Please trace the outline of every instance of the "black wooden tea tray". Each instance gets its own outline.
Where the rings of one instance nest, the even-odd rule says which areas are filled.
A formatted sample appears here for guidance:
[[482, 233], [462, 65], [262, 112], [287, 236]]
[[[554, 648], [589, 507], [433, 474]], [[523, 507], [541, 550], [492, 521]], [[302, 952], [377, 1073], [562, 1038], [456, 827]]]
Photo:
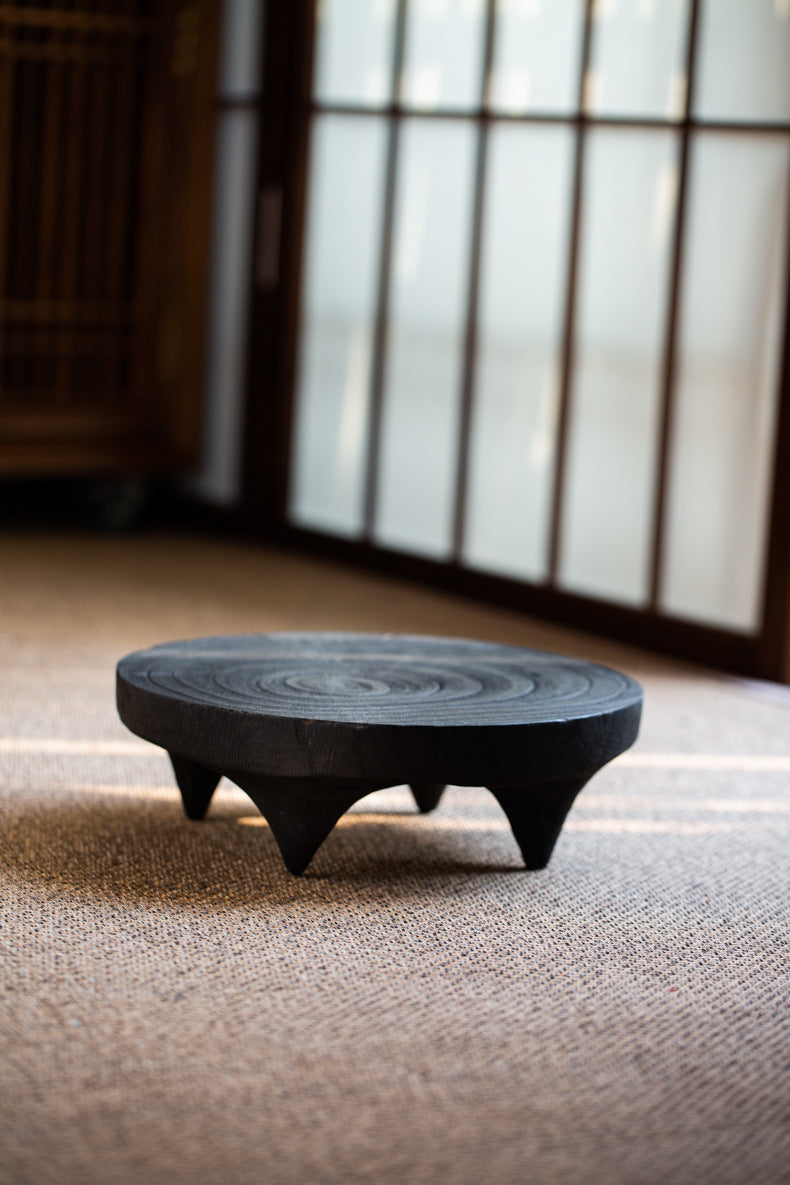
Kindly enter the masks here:
[[202, 819], [222, 774], [242, 788], [266, 817], [289, 871], [299, 876], [340, 817], [355, 801], [378, 789], [408, 783], [421, 812], [435, 808], [446, 785], [487, 786], [505, 811], [528, 870], [546, 866], [573, 800], [593, 774], [634, 742], [639, 727], [643, 693], [635, 680], [608, 668], [551, 654], [490, 643], [430, 637], [331, 633], [283, 633], [204, 638], [161, 645], [126, 656], [117, 667], [117, 704], [121, 719], [132, 732], [167, 749], [189, 818]]

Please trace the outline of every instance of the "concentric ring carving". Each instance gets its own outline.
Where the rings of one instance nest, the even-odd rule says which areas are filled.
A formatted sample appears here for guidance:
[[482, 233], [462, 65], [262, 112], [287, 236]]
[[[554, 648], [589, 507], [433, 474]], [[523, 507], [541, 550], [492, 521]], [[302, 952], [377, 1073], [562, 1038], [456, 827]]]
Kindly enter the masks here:
[[345, 634], [275, 634], [203, 639], [158, 647], [124, 658], [118, 673], [133, 686], [189, 702], [267, 716], [358, 723], [429, 725], [523, 723], [550, 718], [578, 719], [625, 706], [639, 698], [639, 689], [628, 677], [607, 668], [507, 646], [447, 639]]

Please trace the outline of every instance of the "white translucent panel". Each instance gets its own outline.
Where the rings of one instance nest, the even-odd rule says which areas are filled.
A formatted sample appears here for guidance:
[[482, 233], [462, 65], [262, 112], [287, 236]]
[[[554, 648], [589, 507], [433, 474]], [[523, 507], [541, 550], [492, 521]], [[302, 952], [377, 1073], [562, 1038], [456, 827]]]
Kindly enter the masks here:
[[474, 129], [462, 123], [422, 121], [403, 123], [396, 213], [388, 359], [383, 410], [376, 536], [381, 543], [405, 550], [443, 556], [450, 551], [458, 442], [459, 402], [467, 285], [474, 156]]
[[707, 0], [701, 7], [697, 76], [695, 87], [695, 115], [705, 119], [790, 121], [790, 0]]
[[688, 0], [597, 0], [594, 9], [590, 65], [585, 81], [585, 106], [592, 114], [679, 119], [683, 116], [686, 98], [685, 53], [689, 21]]
[[341, 534], [353, 534], [361, 530], [370, 386], [386, 126], [383, 121], [358, 117], [326, 116], [315, 119], [310, 167], [310, 190], [290, 506], [290, 517], [303, 524]]
[[670, 460], [662, 609], [676, 615], [747, 632], [759, 625], [778, 385], [783, 305], [783, 265], [786, 255], [790, 143], [786, 137], [709, 135], [697, 137], [692, 144], [690, 206], [681, 303], [678, 380]]
[[584, 12], [584, 0], [501, 0], [498, 4], [493, 66], [490, 82], [490, 102], [493, 109], [505, 113], [549, 112], [566, 113], [574, 109], [578, 101], [580, 58]]
[[222, 45], [219, 67], [219, 92], [222, 97], [235, 97], [252, 94], [257, 91], [260, 80], [263, 29], [264, 19], [264, 0], [225, 0], [223, 8], [223, 24]]
[[316, 9], [316, 34], [314, 94], [319, 101], [379, 106], [391, 100], [393, 43], [396, 6], [395, 0], [319, 0]]
[[566, 282], [573, 140], [569, 128], [503, 126], [492, 128], [485, 211], [479, 318], [479, 353], [471, 439], [465, 559], [468, 563], [502, 573], [536, 580], [546, 576], [552, 481], [554, 469], [564, 295]]
[[201, 496], [221, 504], [233, 504], [240, 494], [241, 432], [243, 413], [248, 296], [253, 248], [255, 178], [258, 119], [254, 112], [231, 110], [218, 119], [214, 199], [214, 216], [208, 329], [205, 420], [202, 460], [194, 485]]
[[559, 581], [569, 589], [615, 601], [638, 604], [647, 598], [657, 454], [661, 371], [668, 275], [675, 216], [677, 181], [677, 141], [675, 133], [598, 130], [590, 133], [585, 178], [579, 280], [576, 357], [565, 482]]
[[447, 107], [471, 107], [479, 105], [481, 97], [482, 56], [484, 43], [485, 0], [410, 0], [407, 9], [406, 42], [401, 91], [402, 100], [406, 105], [423, 110]]

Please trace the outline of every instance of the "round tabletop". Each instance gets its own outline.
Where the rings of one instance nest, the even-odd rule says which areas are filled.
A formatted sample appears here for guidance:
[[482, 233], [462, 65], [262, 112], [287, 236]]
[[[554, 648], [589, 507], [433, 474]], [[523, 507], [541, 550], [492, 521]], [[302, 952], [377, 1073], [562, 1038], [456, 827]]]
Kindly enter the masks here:
[[600, 767], [634, 742], [638, 728], [643, 692], [633, 679], [609, 668], [557, 655], [487, 642], [416, 636], [342, 633], [279, 633], [202, 638], [156, 646], [127, 656], [117, 666], [117, 692], [120, 717], [132, 731], [177, 754], [215, 769], [279, 777], [375, 780], [387, 784], [423, 780], [468, 785], [538, 781]]

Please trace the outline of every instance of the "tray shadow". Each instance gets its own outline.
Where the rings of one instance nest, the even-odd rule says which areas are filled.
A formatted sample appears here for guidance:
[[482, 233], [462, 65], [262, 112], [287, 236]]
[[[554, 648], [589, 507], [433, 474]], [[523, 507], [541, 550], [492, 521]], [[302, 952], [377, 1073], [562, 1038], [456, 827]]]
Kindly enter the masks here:
[[203, 823], [186, 819], [175, 790], [172, 801], [135, 796], [72, 795], [50, 807], [33, 798], [7, 812], [0, 844], [0, 858], [10, 876], [90, 897], [133, 903], [193, 908], [250, 906], [331, 896], [337, 904], [350, 886], [365, 882], [372, 892], [381, 891], [389, 898], [412, 899], [440, 881], [451, 882], [519, 873], [526, 886], [535, 874], [525, 873], [516, 846], [507, 830], [493, 829], [485, 820], [462, 820], [456, 833], [451, 816], [443, 818], [441, 827], [432, 826], [431, 818], [399, 808], [385, 810], [367, 802], [342, 818], [302, 877], [295, 878], [286, 870], [268, 825], [252, 803], [216, 803]]

